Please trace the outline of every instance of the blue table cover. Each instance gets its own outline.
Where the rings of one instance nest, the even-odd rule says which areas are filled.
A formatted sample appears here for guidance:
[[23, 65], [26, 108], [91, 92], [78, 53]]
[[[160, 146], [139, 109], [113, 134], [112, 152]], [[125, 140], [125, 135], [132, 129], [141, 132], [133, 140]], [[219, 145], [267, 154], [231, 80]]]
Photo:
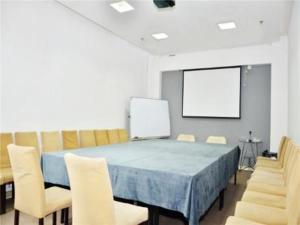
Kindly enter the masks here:
[[62, 185], [69, 186], [69, 182], [64, 160], [64, 154], [70, 152], [80, 156], [91, 157], [103, 157], [107, 159], [114, 196], [121, 198], [143, 202], [147, 204], [153, 205], [180, 212], [188, 219], [190, 225], [195, 225], [199, 224], [199, 219], [211, 205], [218, 196], [220, 191], [226, 187], [229, 180], [237, 170], [239, 158], [239, 148], [236, 146], [198, 143], [179, 142], [175, 140], [159, 140], [153, 140], [137, 141], [125, 143], [73, 150], [48, 153], [42, 154], [42, 165], [45, 182]]

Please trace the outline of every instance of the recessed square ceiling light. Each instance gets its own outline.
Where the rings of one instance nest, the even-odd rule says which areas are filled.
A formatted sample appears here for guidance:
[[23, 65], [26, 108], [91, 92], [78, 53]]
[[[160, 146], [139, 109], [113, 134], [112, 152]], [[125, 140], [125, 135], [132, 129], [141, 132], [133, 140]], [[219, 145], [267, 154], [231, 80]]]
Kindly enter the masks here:
[[224, 30], [232, 29], [236, 29], [237, 28], [235, 22], [227, 22], [225, 23], [219, 23], [218, 25], [219, 29]]
[[167, 39], [168, 37], [169, 36], [165, 33], [154, 33], [156, 34], [152, 34], [152, 36], [153, 38], [158, 40]]
[[128, 2], [124, 1], [118, 1], [120, 2], [115, 2], [110, 4], [111, 8], [112, 7], [119, 12], [122, 13], [134, 10], [134, 9]]

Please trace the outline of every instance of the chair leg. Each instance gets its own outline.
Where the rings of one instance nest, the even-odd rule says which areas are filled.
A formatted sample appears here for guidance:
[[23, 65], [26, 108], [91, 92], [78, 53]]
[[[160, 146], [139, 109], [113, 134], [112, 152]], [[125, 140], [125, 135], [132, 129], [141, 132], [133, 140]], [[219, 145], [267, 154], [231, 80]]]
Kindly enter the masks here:
[[61, 211], [61, 215], [60, 222], [62, 225], [64, 222], [64, 211], [66, 210], [62, 209]]
[[55, 225], [56, 225], [57, 218], [57, 214], [58, 213], [54, 212], [52, 218], [52, 224]]
[[14, 200], [15, 196], [15, 187], [13, 182], [12, 184], [12, 197]]
[[5, 213], [6, 211], [6, 184], [2, 184], [1, 186], [0, 184], [0, 215]]
[[44, 225], [44, 218], [40, 218], [39, 221], [39, 225]]
[[64, 217], [65, 215], [64, 220], [64, 225], [68, 225], [68, 215], [69, 209], [67, 208], [65, 208], [64, 213], [65, 214]]
[[14, 225], [19, 225], [19, 215], [20, 213], [18, 212], [20, 211], [15, 209], [14, 220]]
[[234, 175], [234, 185], [237, 185], [237, 170]]

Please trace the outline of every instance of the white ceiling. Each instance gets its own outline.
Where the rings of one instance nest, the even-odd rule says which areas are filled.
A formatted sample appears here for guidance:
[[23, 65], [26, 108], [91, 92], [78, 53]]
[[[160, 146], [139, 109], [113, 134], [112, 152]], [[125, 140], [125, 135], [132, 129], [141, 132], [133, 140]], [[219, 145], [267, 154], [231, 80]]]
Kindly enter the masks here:
[[[110, 6], [111, 0], [99, 1], [68, 1], [58, 0], [64, 5], [108, 30], [131, 43], [153, 54], [172, 54], [189, 52], [212, 49], [227, 48], [266, 43], [270, 43], [278, 39], [282, 35], [287, 33], [292, 3], [291, 1], [245, 1], [241, 0], [237, 1], [196, 1], [176, 0], [176, 6], [172, 8], [160, 10], [156, 8], [151, 0], [137, 1], [127, 0], [136, 10], [124, 13], [119, 13]], [[217, 22], [235, 21], [237, 25], [237, 30], [232, 30], [222, 31], [217, 28]], [[170, 35], [168, 39], [158, 41], [153, 39], [150, 34], [164, 32]], [[264, 21], [262, 25], [259, 23], [260, 19]]]

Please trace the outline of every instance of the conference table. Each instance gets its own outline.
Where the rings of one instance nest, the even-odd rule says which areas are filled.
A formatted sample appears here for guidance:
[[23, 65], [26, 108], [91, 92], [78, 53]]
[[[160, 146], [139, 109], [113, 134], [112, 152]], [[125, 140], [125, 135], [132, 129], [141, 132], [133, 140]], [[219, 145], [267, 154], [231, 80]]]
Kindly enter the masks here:
[[[226, 187], [230, 178], [235, 174], [238, 168], [239, 156], [240, 151], [238, 146], [211, 144], [197, 142], [193, 143], [181, 142], [175, 140], [163, 139], [152, 140], [132, 141], [127, 143], [115, 144], [89, 148], [85, 148], [48, 153], [43, 153], [42, 158], [42, 166], [45, 182], [54, 185], [69, 187], [69, 181], [64, 159], [64, 155], [69, 152], [80, 156], [89, 157], [102, 157], [107, 159], [110, 176], [114, 197], [143, 203], [150, 207], [161, 208], [182, 213], [190, 225], [198, 225], [200, 217], [205, 213]], [[156, 220], [153, 224], [158, 223], [158, 218]]]

